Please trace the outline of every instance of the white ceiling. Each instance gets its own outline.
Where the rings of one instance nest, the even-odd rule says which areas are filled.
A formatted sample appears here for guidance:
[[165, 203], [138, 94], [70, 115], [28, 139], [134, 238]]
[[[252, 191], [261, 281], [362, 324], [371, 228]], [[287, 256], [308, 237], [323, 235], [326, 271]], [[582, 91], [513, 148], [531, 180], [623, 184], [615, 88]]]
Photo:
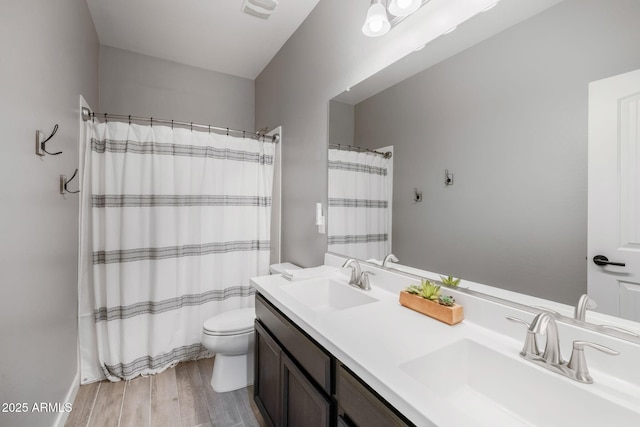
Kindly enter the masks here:
[[252, 79], [259, 74], [314, 8], [319, 0], [280, 0], [272, 16], [267, 21], [241, 12], [243, 0], [86, 0], [101, 44], [197, 67]]

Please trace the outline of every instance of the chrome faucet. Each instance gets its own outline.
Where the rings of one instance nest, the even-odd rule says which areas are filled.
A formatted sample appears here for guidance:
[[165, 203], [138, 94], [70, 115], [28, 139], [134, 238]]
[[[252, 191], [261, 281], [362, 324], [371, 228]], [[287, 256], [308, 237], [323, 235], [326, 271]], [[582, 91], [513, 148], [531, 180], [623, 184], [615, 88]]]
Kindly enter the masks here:
[[389, 253], [389, 254], [385, 256], [384, 261], [383, 259], [382, 267], [386, 267], [386, 265], [389, 261], [394, 262], [398, 262], [399, 260], [393, 253]]
[[[586, 317], [586, 313], [587, 309], [594, 309], [598, 306], [594, 299], [587, 295], [588, 294], [583, 294], [580, 298], [578, 303], [574, 311], [574, 317], [576, 320], [585, 321]], [[606, 329], [624, 333], [630, 335], [637, 337], [640, 337], [638, 333], [616, 326], [603, 324], [599, 326]]]
[[369, 276], [374, 274], [371, 272], [363, 272], [359, 263], [356, 259], [349, 258], [342, 266], [344, 268], [349, 267], [352, 269], [349, 284], [353, 285], [365, 290], [370, 290], [371, 288]]
[[574, 312], [574, 317], [576, 320], [585, 321], [587, 309], [592, 309], [597, 308], [597, 303], [590, 297], [586, 294], [583, 294], [580, 298]]
[[[577, 340], [573, 342], [573, 350], [569, 362], [563, 362], [560, 350], [558, 328], [554, 318], [548, 313], [543, 312], [536, 315], [530, 324], [524, 320], [508, 316], [506, 319], [522, 323], [528, 326], [527, 334], [524, 347], [520, 354], [521, 357], [549, 370], [580, 382], [589, 384], [594, 382], [589, 374], [584, 353], [584, 346], [591, 347], [610, 355], [618, 355], [619, 352], [601, 345], [589, 342]], [[535, 335], [539, 333], [546, 335], [546, 340], [545, 349], [541, 355], [538, 349]]]
[[530, 331], [536, 334], [540, 333], [546, 336], [546, 342], [542, 358], [547, 363], [559, 365], [563, 363], [560, 351], [559, 336], [556, 322], [549, 313], [543, 312], [535, 316], [529, 327], [529, 331]]

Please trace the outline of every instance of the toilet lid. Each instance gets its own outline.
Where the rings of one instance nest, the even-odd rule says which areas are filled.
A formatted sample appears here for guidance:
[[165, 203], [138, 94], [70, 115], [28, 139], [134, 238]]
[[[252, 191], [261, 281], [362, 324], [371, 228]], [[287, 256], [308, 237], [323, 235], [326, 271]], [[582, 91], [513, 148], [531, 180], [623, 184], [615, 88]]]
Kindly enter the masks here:
[[203, 326], [205, 333], [219, 335], [227, 335], [248, 332], [253, 330], [255, 318], [255, 308], [246, 308], [244, 309], [238, 309], [225, 312], [212, 317], [205, 321]]

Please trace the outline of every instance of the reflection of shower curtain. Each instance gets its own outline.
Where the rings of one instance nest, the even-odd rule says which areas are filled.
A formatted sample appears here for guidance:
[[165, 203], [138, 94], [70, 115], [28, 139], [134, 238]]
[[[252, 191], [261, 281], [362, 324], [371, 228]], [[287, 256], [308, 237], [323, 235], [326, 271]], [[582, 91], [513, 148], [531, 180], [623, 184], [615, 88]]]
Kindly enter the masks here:
[[391, 158], [387, 159], [382, 156], [367, 152], [347, 151], [330, 148], [328, 154], [328, 251], [362, 259], [374, 258], [381, 260], [391, 251], [391, 202]]
[[225, 310], [252, 306], [250, 277], [268, 273], [274, 144], [216, 134], [159, 126], [144, 126], [113, 122], [105, 123], [87, 123], [87, 133], [81, 184], [80, 323], [82, 382], [90, 382], [104, 376], [111, 380], [128, 379], [138, 375], [158, 372], [180, 361], [202, 357], [208, 354], [200, 344], [203, 321]]

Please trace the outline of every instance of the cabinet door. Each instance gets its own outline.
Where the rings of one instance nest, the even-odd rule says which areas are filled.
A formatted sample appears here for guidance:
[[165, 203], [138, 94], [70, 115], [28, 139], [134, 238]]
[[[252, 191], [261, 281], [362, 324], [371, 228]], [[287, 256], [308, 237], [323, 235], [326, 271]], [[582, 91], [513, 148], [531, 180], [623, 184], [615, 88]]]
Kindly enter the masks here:
[[339, 420], [339, 425], [361, 427], [402, 427], [413, 426], [413, 424], [396, 413], [389, 407], [377, 396], [366, 387], [362, 381], [350, 372], [346, 370], [344, 366], [340, 365], [337, 374], [337, 392]]
[[271, 426], [281, 426], [281, 362], [282, 352], [280, 346], [275, 342], [258, 321], [255, 321], [255, 334], [254, 391], [254, 399], [266, 423]]
[[329, 401], [305, 376], [289, 358], [284, 353], [281, 355], [282, 363], [283, 416], [282, 425], [285, 427], [329, 427], [331, 416], [331, 406]]

